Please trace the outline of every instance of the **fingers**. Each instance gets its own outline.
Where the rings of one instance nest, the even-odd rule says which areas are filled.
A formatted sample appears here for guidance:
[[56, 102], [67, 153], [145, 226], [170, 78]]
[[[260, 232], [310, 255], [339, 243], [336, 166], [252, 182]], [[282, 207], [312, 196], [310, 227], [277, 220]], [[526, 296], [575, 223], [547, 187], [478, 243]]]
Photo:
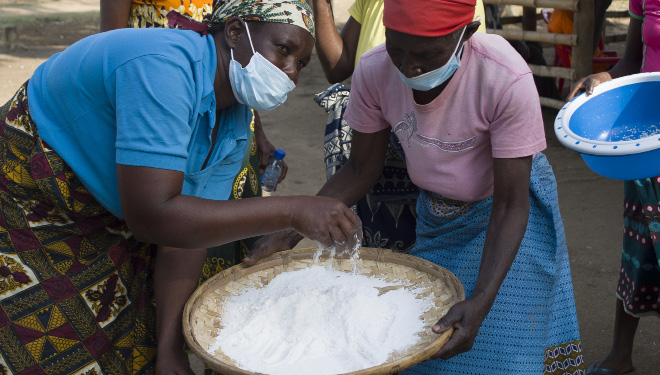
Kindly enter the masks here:
[[335, 246], [335, 242], [332, 237], [331, 231], [322, 231], [314, 233], [312, 236], [308, 236], [308, 239], [309, 238], [320, 243], [324, 248], [331, 248]]
[[286, 161], [283, 160], [282, 166], [282, 170], [279, 178], [278, 183], [282, 182], [285, 178], [287, 174], [288, 170], [288, 166]]
[[572, 89], [567, 98], [568, 101], [572, 100], [574, 97], [584, 91], [585, 91], [585, 88], [584, 84], [586, 80], [586, 78], [582, 78], [584, 79], [579, 80]]
[[330, 229], [330, 236], [332, 240], [333, 244], [330, 246], [334, 246], [337, 251], [337, 254], [341, 254], [345, 251], [348, 240], [350, 237], [350, 230], [345, 234], [344, 229], [345, 224], [341, 220], [338, 224]]
[[572, 99], [579, 94], [584, 91], [588, 95], [592, 95], [595, 88], [597, 86], [604, 82], [611, 80], [613, 78], [609, 72], [600, 72], [602, 73], [593, 74], [578, 81], [568, 97], [568, 101]]
[[465, 349], [467, 341], [468, 343], [468, 338], [466, 334], [466, 330], [460, 327], [455, 328], [449, 340], [432, 358], [435, 359], [439, 358], [445, 360], [449, 359], [461, 353], [468, 351], [471, 347]]
[[[442, 319], [432, 328], [435, 333], [443, 333], [453, 328], [453, 331], [449, 339], [445, 344], [432, 358], [436, 359], [440, 358], [445, 360], [470, 349], [465, 350], [461, 349], [464, 347], [467, 340], [466, 331], [458, 322], [456, 322], [446, 327], [445, 322], [441, 323]], [[443, 329], [436, 330], [436, 327], [440, 324], [442, 324]]]
[[590, 77], [591, 78], [587, 79], [585, 83], [586, 88], [585, 92], [586, 90], [587, 95], [592, 95], [595, 87], [599, 84], [603, 82], [599, 81], [601, 80], [597, 80]]
[[275, 249], [259, 246], [258, 241], [248, 255], [242, 261], [243, 264], [247, 266], [251, 266], [257, 263], [261, 259], [270, 255], [271, 255], [277, 251]]
[[268, 153], [264, 152], [259, 152], [259, 168], [260, 174], [263, 174], [264, 173], [267, 166], [268, 160], [270, 156]]
[[290, 249], [290, 247], [286, 242], [283, 237], [284, 236], [283, 232], [279, 232], [267, 235], [256, 241], [247, 257], [243, 259], [242, 263], [247, 266], [251, 266], [257, 263], [261, 259], [265, 258], [277, 252]]
[[459, 344], [458, 337], [460, 336], [461, 328], [458, 324], [461, 318], [460, 314], [456, 313], [456, 309], [453, 307], [432, 327], [432, 331], [437, 334], [441, 334], [453, 328], [454, 328], [454, 331], [448, 342], [433, 356], [434, 359], [441, 358], [445, 359], [451, 357], [455, 347]]
[[362, 224], [360, 219], [351, 209], [347, 208], [345, 214], [347, 218], [351, 224], [351, 236], [349, 240], [351, 243], [351, 249], [357, 248], [362, 242], [363, 237], [363, 233]]
[[296, 210], [300, 215], [294, 215], [293, 228], [302, 235], [307, 237], [312, 240], [320, 242], [323, 247], [338, 249], [340, 253], [346, 249], [355, 247], [356, 243], [360, 243], [362, 238], [361, 222], [354, 213], [342, 202], [331, 198], [323, 197], [308, 197], [304, 200], [300, 200], [300, 206]]
[[453, 306], [432, 328], [433, 332], [437, 334], [443, 333], [453, 327], [457, 323], [461, 321], [461, 317], [457, 312], [456, 314], [456, 310]]
[[355, 226], [346, 216], [337, 224], [339, 225], [338, 229], [342, 231], [343, 241], [335, 241], [335, 247], [337, 251], [337, 256], [347, 251], [352, 253], [353, 249], [356, 249], [360, 242], [356, 242], [358, 237], [357, 232], [358, 229]]
[[264, 145], [258, 145], [259, 165], [259, 169], [262, 175], [268, 165], [268, 162], [270, 158], [274, 153], [275, 148], [271, 145], [268, 145], [271, 147], [268, 147]]
[[446, 315], [437, 322], [432, 328], [433, 332], [438, 334], [447, 332], [454, 328], [450, 338], [446, 344], [432, 357], [435, 359], [440, 358], [445, 360], [454, 357], [454, 356], [471, 350], [478, 332], [478, 328], [482, 322], [472, 314], [474, 305], [466, 301], [458, 303], [450, 308]]

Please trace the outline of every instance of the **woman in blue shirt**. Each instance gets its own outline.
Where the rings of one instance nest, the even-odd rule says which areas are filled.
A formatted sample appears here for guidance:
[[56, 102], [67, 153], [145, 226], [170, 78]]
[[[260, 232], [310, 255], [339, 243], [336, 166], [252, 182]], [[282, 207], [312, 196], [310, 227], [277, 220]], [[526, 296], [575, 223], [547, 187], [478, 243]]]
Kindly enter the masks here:
[[[253, 120], [250, 107], [263, 111], [279, 106], [297, 83], [300, 70], [309, 62], [314, 41], [310, 7], [298, 1], [268, 2], [232, 0], [219, 4], [207, 26], [172, 17], [172, 21], [197, 31], [161, 29], [126, 29], [89, 36], [49, 59], [0, 111], [0, 372], [137, 374], [166, 373], [189, 374], [176, 341], [180, 333], [180, 310], [197, 283], [206, 252], [200, 251], [161, 253], [155, 263], [155, 244], [177, 248], [204, 248], [251, 236], [289, 228], [327, 245], [351, 241], [359, 231], [359, 220], [341, 201], [321, 197], [280, 197], [226, 201], [246, 150], [248, 130]], [[156, 329], [160, 348], [156, 359]]]

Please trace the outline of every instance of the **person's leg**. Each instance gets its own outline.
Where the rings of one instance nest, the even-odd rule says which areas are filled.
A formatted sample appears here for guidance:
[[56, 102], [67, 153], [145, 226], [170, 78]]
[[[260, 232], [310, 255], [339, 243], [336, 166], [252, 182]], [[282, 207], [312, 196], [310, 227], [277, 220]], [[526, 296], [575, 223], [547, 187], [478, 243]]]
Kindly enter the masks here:
[[185, 304], [198, 285], [203, 265], [206, 259], [207, 249], [184, 249], [159, 246], [156, 260], [154, 286], [155, 290], [157, 330], [157, 347], [158, 353], [156, 371], [157, 375], [168, 374], [180, 374], [193, 375], [192, 371], [184, 358], [183, 348], [184, 342], [182, 327], [182, 315]]
[[653, 289], [660, 277], [654, 266], [658, 264], [657, 246], [660, 217], [655, 208], [660, 198], [660, 186], [658, 179], [651, 179], [628, 181], [624, 181], [624, 210], [623, 214], [624, 232], [622, 244], [622, 253], [619, 280], [616, 291], [617, 299], [615, 322], [612, 346], [603, 360], [595, 363], [595, 367], [614, 370], [624, 374], [633, 370], [632, 355], [634, 338], [639, 319], [633, 315], [649, 314], [657, 310], [657, 305], [649, 302], [657, 300], [658, 295]]
[[632, 316], [625, 311], [622, 301], [617, 299], [616, 304], [616, 312], [613, 339], [612, 345], [609, 352], [604, 359], [596, 364], [596, 367], [611, 369], [623, 374], [630, 372], [633, 368], [632, 358], [632, 354], [634, 338], [639, 321], [639, 318]]
[[593, 51], [594, 54], [602, 36], [604, 37], [603, 33], [606, 16], [607, 9], [611, 4], [613, 0], [595, 0], [594, 7], [594, 32]]

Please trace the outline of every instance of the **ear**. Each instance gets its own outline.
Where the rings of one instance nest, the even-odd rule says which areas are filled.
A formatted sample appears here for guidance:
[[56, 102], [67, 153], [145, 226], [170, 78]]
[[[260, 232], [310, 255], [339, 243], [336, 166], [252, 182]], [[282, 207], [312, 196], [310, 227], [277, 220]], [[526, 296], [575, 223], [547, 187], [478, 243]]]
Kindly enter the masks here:
[[238, 17], [234, 16], [225, 21], [224, 34], [227, 46], [232, 49], [236, 47], [245, 29], [245, 25], [243, 20]]
[[474, 33], [477, 32], [478, 28], [480, 27], [481, 23], [479, 20], [475, 20], [470, 23], [466, 26], [466, 28], [465, 32], [463, 36], [463, 41], [466, 41], [471, 38]]

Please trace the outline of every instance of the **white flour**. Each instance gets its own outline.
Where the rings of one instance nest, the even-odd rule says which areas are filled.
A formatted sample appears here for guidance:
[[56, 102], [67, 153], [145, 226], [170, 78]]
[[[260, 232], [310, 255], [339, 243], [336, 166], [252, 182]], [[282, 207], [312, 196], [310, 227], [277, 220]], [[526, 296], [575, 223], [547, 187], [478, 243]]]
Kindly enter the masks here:
[[302, 270], [280, 274], [262, 289], [251, 289], [226, 300], [224, 312], [220, 318], [224, 327], [208, 350], [212, 353], [219, 348], [245, 370], [275, 375], [313, 374], [317, 375], [345, 373], [385, 363], [391, 352], [404, 350], [417, 342], [424, 325], [419, 316], [432, 307], [432, 301], [424, 299], [416, 299], [414, 293], [402, 288], [388, 291], [380, 296], [377, 288], [397, 285], [374, 278], [331, 270], [317, 265]]

